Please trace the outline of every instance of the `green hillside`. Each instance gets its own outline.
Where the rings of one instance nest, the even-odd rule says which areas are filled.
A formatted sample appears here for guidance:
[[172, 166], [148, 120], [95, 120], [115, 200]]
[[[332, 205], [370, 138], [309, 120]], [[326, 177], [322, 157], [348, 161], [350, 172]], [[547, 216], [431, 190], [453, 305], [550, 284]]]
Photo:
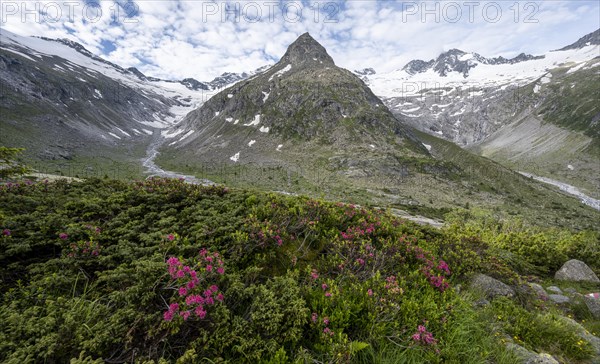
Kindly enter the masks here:
[[[595, 357], [594, 340], [582, 334], [581, 324], [596, 336], [600, 325], [579, 302], [565, 308], [538, 299], [526, 283], [561, 284], [550, 279], [563, 262], [574, 257], [584, 261], [599, 274], [598, 232], [570, 232], [566, 230], [536, 228], [511, 219], [501, 221], [482, 210], [456, 212], [447, 216], [447, 225], [441, 230], [415, 225], [377, 209], [258, 191], [188, 185], [179, 180], [153, 179], [138, 183], [95, 179], [79, 182], [17, 181], [0, 185], [0, 361], [8, 363], [36, 362], [237, 363], [519, 363], [518, 352], [510, 348], [516, 344], [530, 352], [549, 353], [567, 363], [587, 363]], [[519, 288], [514, 299], [498, 298], [481, 305], [481, 294], [466, 284], [475, 273], [485, 273]], [[584, 294], [596, 286], [572, 283], [568, 286]], [[567, 314], [580, 324], [569, 321]]]

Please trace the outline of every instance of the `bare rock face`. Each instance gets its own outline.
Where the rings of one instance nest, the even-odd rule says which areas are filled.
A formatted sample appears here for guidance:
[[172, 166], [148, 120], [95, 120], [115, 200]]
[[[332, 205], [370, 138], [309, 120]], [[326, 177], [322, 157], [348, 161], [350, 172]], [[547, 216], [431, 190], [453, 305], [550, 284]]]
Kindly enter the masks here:
[[559, 364], [559, 362], [554, 359], [551, 355], [547, 354], [539, 354], [539, 355], [527, 361], [526, 364]]
[[475, 289], [481, 290], [488, 298], [494, 298], [499, 296], [512, 297], [515, 295], [514, 289], [502, 282], [498, 280], [483, 274], [477, 274], [473, 279], [471, 283], [471, 287]]
[[584, 262], [577, 260], [573, 259], [566, 262], [555, 275], [555, 279], [560, 280], [566, 281], [583, 282], [600, 283], [600, 279], [596, 275]]
[[566, 296], [559, 294], [550, 294], [549, 297], [549, 299], [555, 303], [560, 304], [565, 304], [570, 303], [570, 298]]
[[584, 295], [584, 301], [586, 305], [592, 314], [596, 319], [600, 319], [600, 298], [596, 297], [594, 294]]

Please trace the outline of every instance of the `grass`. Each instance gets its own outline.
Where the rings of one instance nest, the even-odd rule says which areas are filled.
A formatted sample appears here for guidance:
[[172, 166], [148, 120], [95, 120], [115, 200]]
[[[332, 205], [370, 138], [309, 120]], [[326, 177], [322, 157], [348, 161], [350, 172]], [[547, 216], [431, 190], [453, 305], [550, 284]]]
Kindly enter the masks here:
[[[26, 361], [29, 354], [49, 361], [100, 360], [160, 362], [197, 361], [278, 363], [315, 361], [333, 363], [519, 363], [517, 357], [504, 343], [515, 342], [531, 350], [548, 352], [567, 363], [585, 363], [591, 356], [587, 342], [582, 342], [574, 327], [558, 324], [562, 311], [540, 305], [528, 295], [520, 295], [513, 301], [499, 299], [482, 308], [473, 304], [479, 297], [467, 288], [470, 275], [480, 271], [516, 285], [525, 277], [516, 262], [533, 258], [512, 253], [520, 259], [505, 260], [507, 251], [494, 239], [506, 229], [520, 231], [519, 221], [498, 221], [489, 213], [485, 219], [459, 212], [447, 217], [449, 225], [441, 229], [418, 226], [380, 210], [244, 189], [187, 185], [180, 181], [158, 179], [134, 183], [105, 179], [90, 180], [14, 186], [0, 189], [0, 231], [10, 230], [0, 236], [0, 318], [5, 324], [0, 329], [0, 361], [9, 362]], [[169, 277], [166, 260], [173, 256], [202, 275], [202, 289], [214, 284], [224, 296], [224, 302], [208, 308], [206, 319], [163, 319], [169, 304], [188, 305], [178, 288], [186, 283]], [[226, 269], [223, 275], [209, 274], [198, 252], [203, 248], [219, 253]], [[586, 249], [573, 233], [564, 233], [561, 244], [580, 256]], [[598, 324], [576, 304], [570, 314], [594, 331]], [[549, 280], [552, 260], [538, 259], [537, 280]], [[515, 247], [537, 242], [529, 230], [514, 237]], [[433, 344], [413, 339], [420, 326], [432, 335]], [[450, 285], [448, 289], [438, 289], [428, 275]], [[438, 266], [444, 260], [450, 267], [450, 277]], [[86, 254], [85, 246], [97, 247], [99, 255]], [[588, 262], [593, 269], [598, 269], [597, 261]], [[540, 233], [557, 234], [543, 228]], [[586, 285], [575, 285], [584, 292]]]

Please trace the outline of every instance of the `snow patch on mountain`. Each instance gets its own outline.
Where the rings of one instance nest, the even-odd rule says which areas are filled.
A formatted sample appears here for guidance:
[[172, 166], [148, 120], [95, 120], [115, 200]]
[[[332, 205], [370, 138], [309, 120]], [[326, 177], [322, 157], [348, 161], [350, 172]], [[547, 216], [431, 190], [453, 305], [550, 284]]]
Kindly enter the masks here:
[[131, 135], [123, 130], [123, 129], [116, 127], [117, 131], [118, 130], [123, 134], [129, 137], [131, 137]]
[[276, 72], [269, 78], [269, 82], [273, 80], [274, 79], [272, 78], [279, 77], [292, 69], [292, 65], [290, 64], [289, 64], [282, 69]]
[[543, 58], [526, 60], [516, 63], [488, 64], [482, 63], [475, 58], [468, 60], [478, 65], [470, 69], [467, 78], [463, 73], [451, 71], [442, 76], [432, 68], [423, 72], [411, 74], [406, 68], [386, 73], [379, 73], [368, 76], [370, 86], [374, 93], [381, 97], [409, 97], [420, 96], [425, 90], [437, 90], [457, 88], [463, 90], [481, 88], [479, 87], [523, 86], [533, 82], [548, 74], [548, 70], [567, 64], [586, 62], [598, 56], [600, 49], [599, 45], [591, 45], [578, 49], [546, 52]]
[[261, 114], [257, 114], [253, 120], [247, 124], [243, 124], [243, 126], [258, 126], [260, 123]]
[[172, 132], [168, 130], [165, 130], [161, 131], [161, 135], [165, 138], [173, 138], [183, 133], [184, 132], [183, 128]]

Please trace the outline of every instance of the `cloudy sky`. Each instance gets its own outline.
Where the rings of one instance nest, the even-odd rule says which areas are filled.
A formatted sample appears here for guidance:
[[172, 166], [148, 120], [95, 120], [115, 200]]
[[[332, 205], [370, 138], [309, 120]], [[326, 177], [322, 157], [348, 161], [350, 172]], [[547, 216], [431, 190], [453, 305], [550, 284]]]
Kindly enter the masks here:
[[207, 81], [224, 72], [250, 71], [264, 65], [278, 61], [290, 43], [307, 30], [326, 47], [338, 65], [352, 70], [372, 67], [378, 72], [388, 72], [402, 67], [413, 58], [428, 60], [451, 48], [477, 52], [485, 56], [514, 56], [522, 52], [538, 54], [570, 44], [582, 36], [600, 28], [600, 2], [595, 1], [440, 1], [436, 2], [355, 0], [345, 1], [252, 1], [150, 0], [20, 1], [1, 0], [0, 5], [0, 27], [21, 35], [40, 35], [56, 38], [68, 38], [81, 43], [91, 51], [124, 67], [136, 67], [147, 75], [169, 79], [194, 78]]

